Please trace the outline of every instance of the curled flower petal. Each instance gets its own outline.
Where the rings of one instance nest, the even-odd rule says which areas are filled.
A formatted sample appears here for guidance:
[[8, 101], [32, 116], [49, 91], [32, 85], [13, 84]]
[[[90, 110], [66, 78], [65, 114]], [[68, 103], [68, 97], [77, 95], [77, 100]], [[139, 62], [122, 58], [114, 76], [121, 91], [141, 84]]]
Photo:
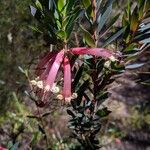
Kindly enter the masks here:
[[40, 76], [41, 81], [42, 80], [46, 80], [46, 79], [53, 64], [55, 60], [56, 56], [55, 54], [49, 61], [45, 67], [45, 69], [41, 75]]
[[51, 60], [51, 59], [56, 57], [56, 53], [49, 52], [46, 56], [41, 59], [36, 68], [36, 70], [35, 74], [39, 76], [44, 72], [47, 65]]
[[63, 65], [64, 69], [64, 81], [63, 94], [64, 98], [67, 99], [68, 102], [69, 97], [71, 101], [71, 68], [69, 60], [67, 56], [64, 58], [64, 67]]
[[47, 91], [51, 90], [51, 89], [53, 86], [57, 73], [61, 64], [63, 60], [64, 55], [64, 51], [60, 51], [57, 55], [53, 64], [52, 65], [47, 78], [46, 82], [46, 86], [45, 87]]
[[107, 58], [111, 58], [113, 55], [115, 57], [114, 53], [111, 51], [107, 49], [101, 48], [90, 48], [82, 47], [78, 47], [76, 48], [72, 48], [71, 50], [73, 54], [78, 54], [82, 55], [87, 54], [96, 56], [101, 57], [105, 59]]

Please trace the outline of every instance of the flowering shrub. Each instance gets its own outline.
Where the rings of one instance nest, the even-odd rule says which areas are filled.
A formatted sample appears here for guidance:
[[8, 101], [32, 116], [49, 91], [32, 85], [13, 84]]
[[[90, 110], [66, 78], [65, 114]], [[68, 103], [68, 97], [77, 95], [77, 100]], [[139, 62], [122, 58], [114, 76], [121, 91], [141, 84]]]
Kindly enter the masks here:
[[[113, 1], [89, 0], [74, 1], [70, 0], [62, 1], [64, 0], [53, 0], [49, 1], [39, 0], [35, 0], [30, 8], [31, 9], [31, 13], [39, 22], [39, 26], [32, 27], [33, 30], [43, 34], [46, 43], [51, 45], [51, 49], [39, 62], [36, 68], [35, 74], [37, 75], [36, 79], [30, 81], [35, 97], [33, 98], [38, 107], [44, 107], [51, 98], [62, 100], [68, 107], [67, 112], [71, 117], [69, 122], [69, 126], [73, 131], [73, 135], [82, 145], [86, 149], [95, 149], [99, 148], [99, 142], [96, 137], [97, 134], [101, 128], [102, 120], [103, 118], [107, 118], [110, 112], [107, 108], [102, 106], [103, 101], [109, 97], [108, 86], [110, 84], [114, 81], [117, 75], [122, 73], [128, 67], [128, 63], [133, 60], [133, 56], [138, 56], [140, 52], [135, 49], [142, 50], [148, 42], [144, 37], [148, 35], [145, 23], [141, 28], [142, 21], [147, 18], [147, 14], [149, 3], [148, 1], [139, 1], [133, 11], [131, 11], [131, 2], [128, 3], [128, 8], [123, 17], [122, 22], [122, 26], [119, 28], [113, 26], [119, 17], [119, 15], [113, 16], [112, 14]], [[113, 48], [110, 48], [110, 44], [114, 42], [118, 44], [113, 44]], [[113, 33], [111, 29], [116, 29]], [[108, 19], [111, 16], [111, 20]]]

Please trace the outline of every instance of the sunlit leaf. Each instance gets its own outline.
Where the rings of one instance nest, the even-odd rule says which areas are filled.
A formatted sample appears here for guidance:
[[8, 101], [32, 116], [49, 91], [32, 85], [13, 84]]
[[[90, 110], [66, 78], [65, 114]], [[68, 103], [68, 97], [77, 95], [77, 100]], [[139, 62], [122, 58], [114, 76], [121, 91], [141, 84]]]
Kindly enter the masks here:
[[39, 0], [35, 0], [37, 1], [35, 3], [38, 9], [42, 10], [43, 8]]
[[58, 0], [57, 4], [58, 2], [58, 9], [61, 13], [62, 8], [64, 7], [65, 1], [66, 0]]

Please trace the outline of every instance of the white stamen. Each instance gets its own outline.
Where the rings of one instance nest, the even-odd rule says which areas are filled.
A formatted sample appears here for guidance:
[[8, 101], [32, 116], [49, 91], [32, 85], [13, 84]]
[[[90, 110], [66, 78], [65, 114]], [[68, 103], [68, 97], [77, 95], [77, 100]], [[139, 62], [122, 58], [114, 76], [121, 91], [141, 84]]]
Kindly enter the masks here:
[[106, 61], [104, 64], [105, 69], [106, 68], [109, 68], [111, 64], [111, 61]]
[[113, 62], [117, 60], [114, 56], [112, 56], [110, 57], [108, 58]]
[[8, 33], [7, 37], [10, 44], [11, 43], [12, 43], [13, 38], [12, 33]]
[[50, 90], [54, 93], [58, 93], [60, 91], [59, 87], [55, 87], [57, 86], [54, 87]]
[[29, 82], [33, 85], [37, 85], [37, 81], [33, 80], [32, 80]]
[[59, 94], [58, 94], [56, 98], [60, 100], [63, 100], [64, 99], [63, 95]]
[[50, 86], [48, 85], [45, 86], [45, 91], [50, 91]]
[[38, 87], [42, 89], [43, 89], [43, 81], [38, 81], [37, 84]]
[[74, 99], [76, 99], [78, 97], [77, 93], [73, 93], [71, 98]]

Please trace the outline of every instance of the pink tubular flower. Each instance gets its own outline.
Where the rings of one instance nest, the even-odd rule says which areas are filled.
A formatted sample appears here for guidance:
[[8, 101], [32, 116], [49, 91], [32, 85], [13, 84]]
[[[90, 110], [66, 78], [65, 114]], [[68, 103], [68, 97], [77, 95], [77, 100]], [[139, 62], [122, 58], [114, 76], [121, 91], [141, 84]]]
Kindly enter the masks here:
[[50, 69], [47, 79], [45, 85], [46, 83], [45, 90], [47, 90], [48, 91], [52, 89], [54, 84], [55, 79], [60, 66], [63, 60], [64, 56], [64, 52], [62, 49], [57, 55], [54, 62], [53, 63]]
[[108, 58], [110, 58], [115, 54], [109, 50], [102, 48], [90, 48], [82, 47], [78, 47], [76, 48], [72, 48], [71, 50], [73, 54], [84, 55], [84, 54], [93, 55], [99, 57], [101, 57], [105, 59]]
[[59, 94], [59, 99], [63, 99], [67, 102], [71, 102], [70, 101], [72, 98], [77, 96], [75, 92], [74, 95], [71, 95], [71, 68], [69, 59], [66, 54], [84, 55], [85, 54], [92, 55], [106, 59], [110, 59], [113, 61], [118, 59], [115, 58], [117, 58], [115, 53], [103, 48], [90, 48], [83, 47], [79, 47], [75, 48], [72, 48], [69, 50], [65, 52], [64, 50], [59, 51], [61, 52], [56, 53], [50, 52], [52, 53], [48, 53], [48, 55], [43, 58], [37, 66], [37, 70], [36, 73], [39, 77], [40, 81], [36, 82], [32, 82], [40, 88], [39, 93], [39, 95], [42, 95], [42, 101], [47, 100], [51, 92], [54, 92], [54, 90], [52, 89], [56, 88], [54, 83], [56, 79], [57, 74], [62, 63], [63, 61], [64, 77], [64, 82], [62, 95]]
[[64, 69], [64, 82], [63, 93], [63, 97], [64, 97], [66, 101], [70, 101], [71, 99], [71, 68], [69, 60], [67, 56], [64, 58], [64, 67], [63, 65]]
[[46, 56], [42, 58], [36, 68], [36, 74], [39, 76], [42, 74], [45, 69], [46, 67], [47, 69], [47, 65], [51, 60], [53, 58], [57, 55], [55, 54], [57, 53], [49, 52]]
[[0, 146], [0, 150], [8, 150], [4, 148]]

